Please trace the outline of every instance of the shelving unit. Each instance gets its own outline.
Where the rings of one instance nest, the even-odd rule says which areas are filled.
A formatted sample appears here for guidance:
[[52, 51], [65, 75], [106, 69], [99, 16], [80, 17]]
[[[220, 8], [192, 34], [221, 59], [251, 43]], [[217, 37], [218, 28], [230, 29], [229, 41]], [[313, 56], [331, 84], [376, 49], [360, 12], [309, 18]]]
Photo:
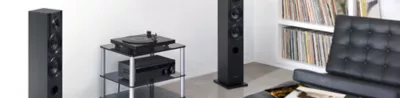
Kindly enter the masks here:
[[[287, 27], [294, 27], [307, 29], [312, 30], [320, 31], [328, 33], [333, 33], [334, 31], [334, 26], [332, 26], [316, 24], [309, 23], [297, 21], [284, 19], [282, 17], [282, 0], [278, 0], [278, 12], [279, 18], [277, 26], [278, 27], [277, 32], [279, 36], [277, 41], [278, 43], [276, 47], [277, 47], [278, 52], [276, 56], [277, 63], [275, 66], [286, 69], [290, 70], [299, 69], [305, 69], [315, 71], [315, 72], [326, 73], [325, 68], [321, 67], [317, 67], [312, 65], [300, 62], [287, 59], [283, 58], [282, 57], [281, 53], [282, 53], [282, 28]], [[347, 0], [347, 14], [351, 16], [355, 16], [356, 14], [356, 0]]]
[[[151, 47], [155, 50], [150, 53], [137, 52], [133, 52], [123, 51], [116, 48], [114, 44], [108, 44], [100, 46], [103, 50], [102, 55], [103, 64], [102, 65], [102, 73], [100, 76], [103, 81], [103, 94], [99, 98], [185, 98], [185, 53], [185, 45], [176, 43], [165, 46], [159, 46]], [[180, 71], [175, 73], [168, 76], [152, 77], [150, 78], [146, 76], [140, 75], [135, 75], [135, 58], [139, 56], [148, 55], [148, 54], [153, 55], [156, 53], [166, 51], [174, 50], [176, 49], [180, 49]], [[106, 57], [107, 59], [106, 51], [110, 51], [121, 55], [128, 56], [130, 61], [129, 66], [130, 72], [129, 79], [125, 79], [119, 76], [119, 72], [117, 71], [107, 72], [107, 68]], [[155, 83], [178, 78], [180, 79], [180, 94], [177, 94], [171, 91], [155, 86], [154, 87], [154, 82]], [[106, 89], [106, 81], [110, 81], [118, 85], [118, 89], [117, 93], [107, 94]], [[130, 88], [129, 90], [121, 91], [120, 85]], [[118, 65], [113, 65], [116, 66]]]

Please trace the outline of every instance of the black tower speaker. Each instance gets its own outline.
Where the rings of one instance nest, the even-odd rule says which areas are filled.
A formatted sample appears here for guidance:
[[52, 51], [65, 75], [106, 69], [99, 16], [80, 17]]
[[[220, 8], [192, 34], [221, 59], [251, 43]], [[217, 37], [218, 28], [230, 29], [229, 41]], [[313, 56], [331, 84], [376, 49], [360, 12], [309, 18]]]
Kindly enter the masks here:
[[62, 98], [62, 10], [42, 9], [37, 10], [29, 11], [29, 98]]
[[213, 81], [216, 83], [228, 89], [247, 86], [247, 84], [243, 82], [243, 42], [244, 44], [243, 37], [243, 18], [243, 0], [218, 0], [218, 79]]

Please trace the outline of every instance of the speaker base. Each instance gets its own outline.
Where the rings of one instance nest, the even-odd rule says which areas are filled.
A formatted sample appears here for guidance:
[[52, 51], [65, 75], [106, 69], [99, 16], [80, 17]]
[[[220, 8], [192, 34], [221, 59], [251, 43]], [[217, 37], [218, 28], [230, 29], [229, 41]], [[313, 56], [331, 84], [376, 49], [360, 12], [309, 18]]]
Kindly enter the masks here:
[[248, 86], [248, 84], [244, 82], [242, 84], [238, 85], [227, 85], [220, 82], [219, 82], [216, 78], [213, 82], [227, 89], [233, 89], [237, 88], [246, 87]]

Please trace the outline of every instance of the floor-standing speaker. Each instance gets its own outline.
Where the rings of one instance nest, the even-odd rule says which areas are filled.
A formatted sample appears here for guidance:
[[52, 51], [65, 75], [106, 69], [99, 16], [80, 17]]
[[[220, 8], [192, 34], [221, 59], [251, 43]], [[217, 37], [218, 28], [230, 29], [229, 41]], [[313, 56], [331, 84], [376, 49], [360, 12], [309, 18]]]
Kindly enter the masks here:
[[247, 86], [247, 84], [243, 80], [243, 45], [244, 41], [243, 32], [243, 0], [218, 0], [218, 79], [213, 81], [216, 83], [228, 89]]
[[29, 98], [62, 98], [62, 10], [44, 9], [35, 10], [29, 11]]

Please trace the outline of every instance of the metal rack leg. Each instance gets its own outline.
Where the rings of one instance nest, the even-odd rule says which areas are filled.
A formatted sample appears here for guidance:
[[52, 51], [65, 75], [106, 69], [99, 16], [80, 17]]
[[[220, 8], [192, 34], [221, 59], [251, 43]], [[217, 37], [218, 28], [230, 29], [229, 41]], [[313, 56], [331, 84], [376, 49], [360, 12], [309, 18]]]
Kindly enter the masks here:
[[181, 89], [180, 93], [180, 97], [183, 98], [185, 97], [185, 48], [181, 48], [183, 49], [180, 49], [180, 70], [182, 77], [180, 77], [180, 83], [181, 83], [180, 85]]
[[135, 67], [134, 62], [135, 64], [134, 57], [130, 57], [130, 64], [129, 68], [130, 66], [129, 70], [130, 68], [129, 79], [130, 77], [129, 82], [129, 87], [130, 85], [129, 90], [129, 98], [134, 98], [135, 94], [134, 96], [135, 92], [134, 90], [135, 78]]
[[152, 80], [154, 79], [150, 80], [149, 89], [150, 98], [154, 98], [154, 80]]
[[117, 98], [120, 98], [120, 90], [121, 82], [120, 84], [121, 77], [120, 79], [120, 74], [118, 74], [118, 82], [117, 80], [118, 85], [117, 96]]
[[117, 98], [121, 98], [119, 97], [120, 93], [120, 87], [121, 85], [119, 79], [118, 81], [118, 87], [117, 94]]
[[[106, 72], [106, 51], [104, 48], [102, 53], [103, 67], [103, 76], [105, 76]], [[107, 97], [106, 96], [106, 78], [103, 78], [103, 98]]]

